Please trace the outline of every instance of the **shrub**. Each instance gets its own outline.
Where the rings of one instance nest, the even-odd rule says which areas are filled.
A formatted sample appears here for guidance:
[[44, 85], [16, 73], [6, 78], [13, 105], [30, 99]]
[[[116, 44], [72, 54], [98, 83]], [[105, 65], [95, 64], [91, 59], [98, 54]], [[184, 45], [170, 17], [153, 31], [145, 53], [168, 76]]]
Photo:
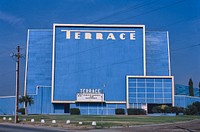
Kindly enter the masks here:
[[70, 110], [70, 114], [73, 115], [80, 115], [80, 111], [79, 108], [71, 108]]
[[178, 114], [179, 113], [184, 113], [184, 108], [175, 106], [173, 107], [171, 107], [171, 111], [172, 113], [176, 113], [177, 116]]
[[125, 114], [125, 110], [122, 108], [116, 108], [115, 110], [115, 114], [118, 115], [124, 115]]
[[17, 111], [20, 113], [24, 115], [25, 113], [25, 108], [21, 108]]
[[152, 109], [152, 112], [155, 113], [162, 113], [161, 110], [162, 109], [158, 106], [154, 106]]
[[164, 113], [172, 113], [172, 107], [170, 106], [165, 106], [164, 109]]
[[188, 106], [185, 110], [184, 114], [189, 115], [197, 115], [198, 114], [198, 110], [196, 106], [192, 105], [188, 105]]
[[196, 107], [199, 113], [200, 111], [200, 102], [196, 101], [198, 102], [194, 102], [192, 105], [196, 106]]
[[156, 106], [152, 108], [152, 112], [155, 113], [173, 113], [173, 109], [172, 111], [173, 107], [166, 105], [158, 105], [160, 106]]
[[143, 109], [130, 108], [128, 109], [127, 110], [128, 115], [145, 115], [146, 113], [147, 112]]
[[160, 106], [156, 106], [152, 108], [152, 112], [155, 113], [165, 113], [167, 111], [168, 114], [170, 110], [169, 106], [165, 105], [158, 105]]

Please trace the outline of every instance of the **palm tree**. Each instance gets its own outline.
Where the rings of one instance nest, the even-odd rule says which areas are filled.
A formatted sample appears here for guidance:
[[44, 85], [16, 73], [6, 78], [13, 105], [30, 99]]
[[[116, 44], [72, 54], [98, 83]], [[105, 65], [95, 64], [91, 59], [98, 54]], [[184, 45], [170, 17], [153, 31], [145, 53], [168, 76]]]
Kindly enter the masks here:
[[28, 103], [30, 107], [32, 103], [33, 105], [34, 101], [33, 98], [31, 96], [25, 95], [26, 96], [21, 96], [19, 99], [19, 103], [24, 103], [25, 109], [25, 115], [28, 115], [28, 111], [27, 107]]

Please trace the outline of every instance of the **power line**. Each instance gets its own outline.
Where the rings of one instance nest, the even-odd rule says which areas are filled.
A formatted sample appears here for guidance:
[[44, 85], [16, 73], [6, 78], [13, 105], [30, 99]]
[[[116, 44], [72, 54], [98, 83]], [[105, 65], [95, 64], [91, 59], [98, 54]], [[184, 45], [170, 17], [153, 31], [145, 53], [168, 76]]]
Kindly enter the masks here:
[[[182, 1], [178, 1], [174, 3], [170, 4], [166, 6], [164, 6], [160, 8], [155, 9], [147, 12], [145, 12], [139, 15], [133, 16], [136, 17], [144, 14], [148, 14], [148, 13], [156, 11], [161, 9], [166, 8], [170, 6], [173, 6], [174, 5], [182, 2], [186, 0], [180, 0]], [[130, 7], [126, 9], [118, 12], [116, 12], [112, 14], [96, 20], [92, 22], [100, 21], [107, 18], [115, 15], [119, 13], [122, 13], [127, 12], [130, 8], [134, 8], [132, 7]], [[84, 50], [80, 52], [75, 53], [68, 56], [65, 57], [68, 57], [73, 56], [79, 54], [87, 52], [91, 50], [97, 49], [103, 47], [103, 46], [107, 46], [109, 44], [106, 44], [106, 45], [94, 47], [90, 49]], [[137, 8], [142, 7], [141, 5], [143, 4], [137, 6], [139, 7]], [[150, 3], [149, 1], [148, 4]]]
[[185, 47], [172, 50], [170, 51], [173, 52], [183, 50], [193, 48], [199, 46], [200, 46], [200, 44], [196, 44], [194, 45], [193, 45]]
[[193, 16], [191, 17], [177, 21], [173, 23], [163, 26], [162, 26], [156, 29], [164, 29], [166, 27], [172, 26], [183, 22], [187, 20], [189, 20], [197, 17], [195, 16]]
[[[131, 9], [133, 8], [137, 9], [138, 8], [143, 7], [150, 4], [154, 2], [155, 1], [152, 1], [148, 2], [150, 1], [146, 2], [133, 6], [129, 7], [126, 9], [122, 10], [118, 12], [116, 12], [110, 15], [104, 17], [96, 20], [92, 22], [103, 20], [101, 19], [104, 19], [110, 17], [114, 15], [115, 15], [126, 12]], [[166, 6], [152, 10], [151, 12], [154, 11], [164, 8], [177, 4], [186, 0], [182, 0], [177, 2], [176, 2]], [[98, 47], [95, 47], [88, 50], [90, 50], [100, 47], [99, 48], [102, 46], [98, 46]], [[80, 52], [86, 52], [87, 50], [83, 51]], [[137, 16], [139, 16], [138, 14]], [[43, 39], [42, 37], [41, 39]]]
[[131, 17], [130, 17], [120, 20], [114, 22], [119, 22], [123, 20], [130, 19], [143, 15], [151, 13], [156, 11], [159, 10], [170, 7], [171, 6], [184, 2], [186, 0], [182, 0], [175, 2], [165, 6], [158, 8], [145, 12], [142, 13]]
[[136, 5], [128, 7], [126, 9], [119, 11], [115, 12], [111, 14], [98, 19], [91, 22], [89, 24], [97, 22], [110, 17], [124, 13], [128, 12], [130, 9], [138, 9], [142, 7], [144, 7], [151, 4], [155, 2], [157, 2], [157, 0], [152, 0], [154, 1], [149, 1]]

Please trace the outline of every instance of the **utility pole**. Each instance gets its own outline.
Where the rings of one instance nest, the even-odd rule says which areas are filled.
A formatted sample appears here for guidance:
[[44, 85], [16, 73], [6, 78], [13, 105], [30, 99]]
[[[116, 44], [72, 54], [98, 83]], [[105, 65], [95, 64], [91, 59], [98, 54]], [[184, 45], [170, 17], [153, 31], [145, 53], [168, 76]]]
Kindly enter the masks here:
[[19, 69], [20, 59], [22, 56], [20, 53], [20, 47], [18, 44], [17, 49], [17, 53], [12, 53], [11, 55], [14, 59], [15, 57], [16, 63], [16, 93], [15, 108], [15, 123], [18, 123], [18, 107], [19, 93]]
[[20, 56], [20, 46], [17, 46], [17, 54], [15, 55], [16, 57], [16, 107], [15, 111], [16, 109], [15, 114], [15, 123], [18, 123], [18, 102], [19, 98], [18, 100], [19, 96], [19, 64], [20, 60], [19, 62]]

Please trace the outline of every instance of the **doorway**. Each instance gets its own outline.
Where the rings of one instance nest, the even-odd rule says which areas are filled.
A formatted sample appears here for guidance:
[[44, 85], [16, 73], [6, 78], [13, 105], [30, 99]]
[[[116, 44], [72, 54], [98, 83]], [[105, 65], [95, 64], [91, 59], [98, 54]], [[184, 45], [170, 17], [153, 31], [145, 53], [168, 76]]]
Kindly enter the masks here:
[[64, 104], [64, 113], [69, 113], [70, 111], [69, 112], [70, 108], [70, 104]]

